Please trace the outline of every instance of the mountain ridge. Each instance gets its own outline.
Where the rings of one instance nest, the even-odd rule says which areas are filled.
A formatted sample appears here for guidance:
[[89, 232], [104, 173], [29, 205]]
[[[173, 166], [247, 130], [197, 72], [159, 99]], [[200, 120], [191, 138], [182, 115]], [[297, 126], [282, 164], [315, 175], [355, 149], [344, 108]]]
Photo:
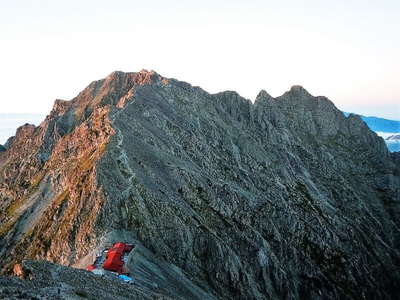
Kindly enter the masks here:
[[205, 291], [220, 298], [242, 297], [251, 299], [276, 298], [360, 298], [360, 294], [394, 299], [398, 287], [399, 243], [398, 220], [399, 210], [400, 160], [397, 155], [389, 153], [383, 140], [370, 130], [360, 117], [353, 115], [346, 117], [325, 96], [313, 97], [304, 88], [294, 87], [276, 99], [261, 91], [254, 104], [233, 91], [210, 94], [200, 88], [178, 80], [165, 78], [153, 71], [142, 71], [137, 73], [113, 72], [104, 79], [93, 82], [70, 102], [56, 101], [52, 111], [38, 127], [22, 126], [6, 151], [0, 153], [0, 206], [8, 213], [0, 216], [0, 258], [5, 272], [22, 259], [44, 259], [66, 265], [76, 264], [97, 247], [100, 239], [111, 230], [126, 230], [159, 258], [182, 268], [190, 280], [200, 284]]

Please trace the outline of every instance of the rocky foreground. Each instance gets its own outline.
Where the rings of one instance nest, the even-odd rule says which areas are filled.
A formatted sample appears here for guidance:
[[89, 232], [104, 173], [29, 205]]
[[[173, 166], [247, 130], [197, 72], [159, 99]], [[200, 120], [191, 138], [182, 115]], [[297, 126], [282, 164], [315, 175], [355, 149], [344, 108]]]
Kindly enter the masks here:
[[117, 239], [124, 238], [135, 245], [135, 250], [129, 256], [126, 266], [133, 281], [129, 283], [123, 282], [115, 275], [108, 273], [100, 276], [78, 268], [93, 262], [92, 253], [81, 260], [81, 265], [76, 265], [72, 268], [63, 266], [45, 261], [23, 261], [19, 264], [14, 264], [12, 277], [0, 277], [0, 299], [76, 299], [102, 299], [106, 300], [115, 299], [182, 299], [215, 300], [214, 296], [205, 292], [189, 280], [183, 271], [176, 266], [169, 264], [158, 259], [138, 241], [131, 238], [129, 232], [113, 231], [100, 244], [98, 250]]
[[[45, 260], [67, 266], [83, 267], [110, 232], [118, 239], [134, 239], [153, 254], [146, 260], [151, 264], [158, 260], [183, 276], [178, 276], [173, 286], [184, 286], [196, 291], [193, 295], [226, 299], [397, 299], [399, 294], [400, 266], [399, 206], [400, 202], [400, 153], [389, 153], [383, 140], [370, 130], [358, 116], [345, 117], [326, 97], [315, 97], [297, 85], [281, 96], [274, 99], [264, 91], [260, 92], [254, 104], [232, 91], [210, 94], [187, 83], [163, 77], [154, 72], [142, 71], [137, 73], [114, 72], [106, 78], [92, 83], [72, 101], [57, 100], [51, 112], [39, 126], [26, 125], [18, 129], [16, 136], [8, 141], [0, 155], [0, 264], [3, 274], [12, 274], [14, 265], [26, 259]], [[165, 292], [164, 297], [191, 298], [186, 294]], [[9, 279], [9, 284], [32, 284], [13, 279]], [[88, 278], [94, 275], [78, 270], [72, 270]], [[121, 292], [120, 297], [135, 297], [135, 292], [127, 296]], [[40, 262], [50, 268], [64, 268]]]
[[53, 264], [45, 261], [25, 261], [20, 265], [16, 265], [21, 278], [15, 277], [6, 277], [0, 276], [0, 299], [47, 299], [51, 300], [66, 299], [155, 299], [173, 299], [168, 297], [163, 298], [156, 295], [143, 293], [132, 286], [128, 284], [123, 283], [117, 279], [101, 277], [85, 271]]

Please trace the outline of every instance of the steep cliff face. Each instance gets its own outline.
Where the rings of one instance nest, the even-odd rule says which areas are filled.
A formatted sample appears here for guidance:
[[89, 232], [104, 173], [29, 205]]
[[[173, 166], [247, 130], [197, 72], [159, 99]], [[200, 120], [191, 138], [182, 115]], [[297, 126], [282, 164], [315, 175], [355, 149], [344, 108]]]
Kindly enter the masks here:
[[114, 72], [104, 80], [93, 82], [72, 101], [57, 100], [51, 113], [39, 127], [28, 125], [21, 127], [4, 152], [0, 152], [0, 208], [5, 212], [0, 215], [0, 259], [5, 271], [22, 258], [45, 259], [67, 265], [75, 264], [96, 247], [103, 236], [113, 230], [125, 230], [162, 259], [183, 269], [188, 277], [210, 293], [222, 298], [262, 299], [267, 298], [364, 298], [372, 297], [395, 298], [399, 280], [399, 237], [400, 167], [398, 156], [389, 154], [383, 140], [370, 130], [359, 117], [352, 115], [346, 118], [326, 97], [314, 97], [297, 85], [280, 97], [274, 99], [262, 90], [254, 104], [233, 92], [210, 94], [197, 87], [172, 79], [166, 79], [154, 72], [141, 71], [137, 73]]

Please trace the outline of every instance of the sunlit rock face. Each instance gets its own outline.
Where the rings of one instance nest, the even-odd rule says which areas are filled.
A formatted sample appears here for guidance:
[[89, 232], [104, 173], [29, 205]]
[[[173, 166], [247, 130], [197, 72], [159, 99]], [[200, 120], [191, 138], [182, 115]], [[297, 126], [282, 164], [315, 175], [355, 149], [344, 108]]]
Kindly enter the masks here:
[[104, 235], [113, 230], [128, 232], [161, 260], [176, 265], [208, 294], [225, 299], [281, 299], [396, 298], [399, 286], [399, 243], [400, 161], [398, 155], [389, 153], [383, 140], [370, 130], [358, 116], [352, 115], [346, 118], [326, 97], [314, 97], [299, 85], [275, 99], [262, 90], [254, 103], [231, 91], [210, 94], [185, 82], [165, 78], [154, 72], [142, 71], [137, 73], [114, 72], [104, 79], [92, 83], [72, 101], [57, 100], [51, 113], [39, 127], [27, 125], [20, 128], [6, 151], [0, 152], [0, 259], [5, 273], [21, 258], [44, 259], [66, 265], [75, 264], [94, 249]]

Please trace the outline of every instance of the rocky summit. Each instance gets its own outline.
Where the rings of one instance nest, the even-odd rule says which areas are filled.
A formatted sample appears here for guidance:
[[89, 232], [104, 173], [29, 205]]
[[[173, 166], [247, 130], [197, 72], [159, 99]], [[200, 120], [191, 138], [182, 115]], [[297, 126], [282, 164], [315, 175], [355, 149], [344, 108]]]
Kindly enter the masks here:
[[[35, 297], [88, 297], [107, 298], [107, 285], [117, 299], [153, 298], [168, 299], [398, 299], [400, 292], [400, 153], [389, 153], [383, 140], [370, 130], [357, 115], [344, 116], [326, 97], [314, 97], [302, 87], [296, 85], [277, 99], [262, 90], [253, 103], [232, 91], [210, 94], [198, 87], [145, 70], [134, 73], [114, 72], [104, 79], [93, 82], [71, 101], [56, 100], [52, 111], [39, 126], [23, 125], [0, 151], [0, 265], [3, 275], [20, 274], [24, 268], [32, 274], [23, 278], [1, 277], [3, 295], [18, 296], [20, 292]], [[105, 244], [120, 240], [141, 245], [129, 255], [128, 267], [137, 281], [147, 285], [125, 287], [76, 268], [85, 268], [95, 252], [102, 249]]]

